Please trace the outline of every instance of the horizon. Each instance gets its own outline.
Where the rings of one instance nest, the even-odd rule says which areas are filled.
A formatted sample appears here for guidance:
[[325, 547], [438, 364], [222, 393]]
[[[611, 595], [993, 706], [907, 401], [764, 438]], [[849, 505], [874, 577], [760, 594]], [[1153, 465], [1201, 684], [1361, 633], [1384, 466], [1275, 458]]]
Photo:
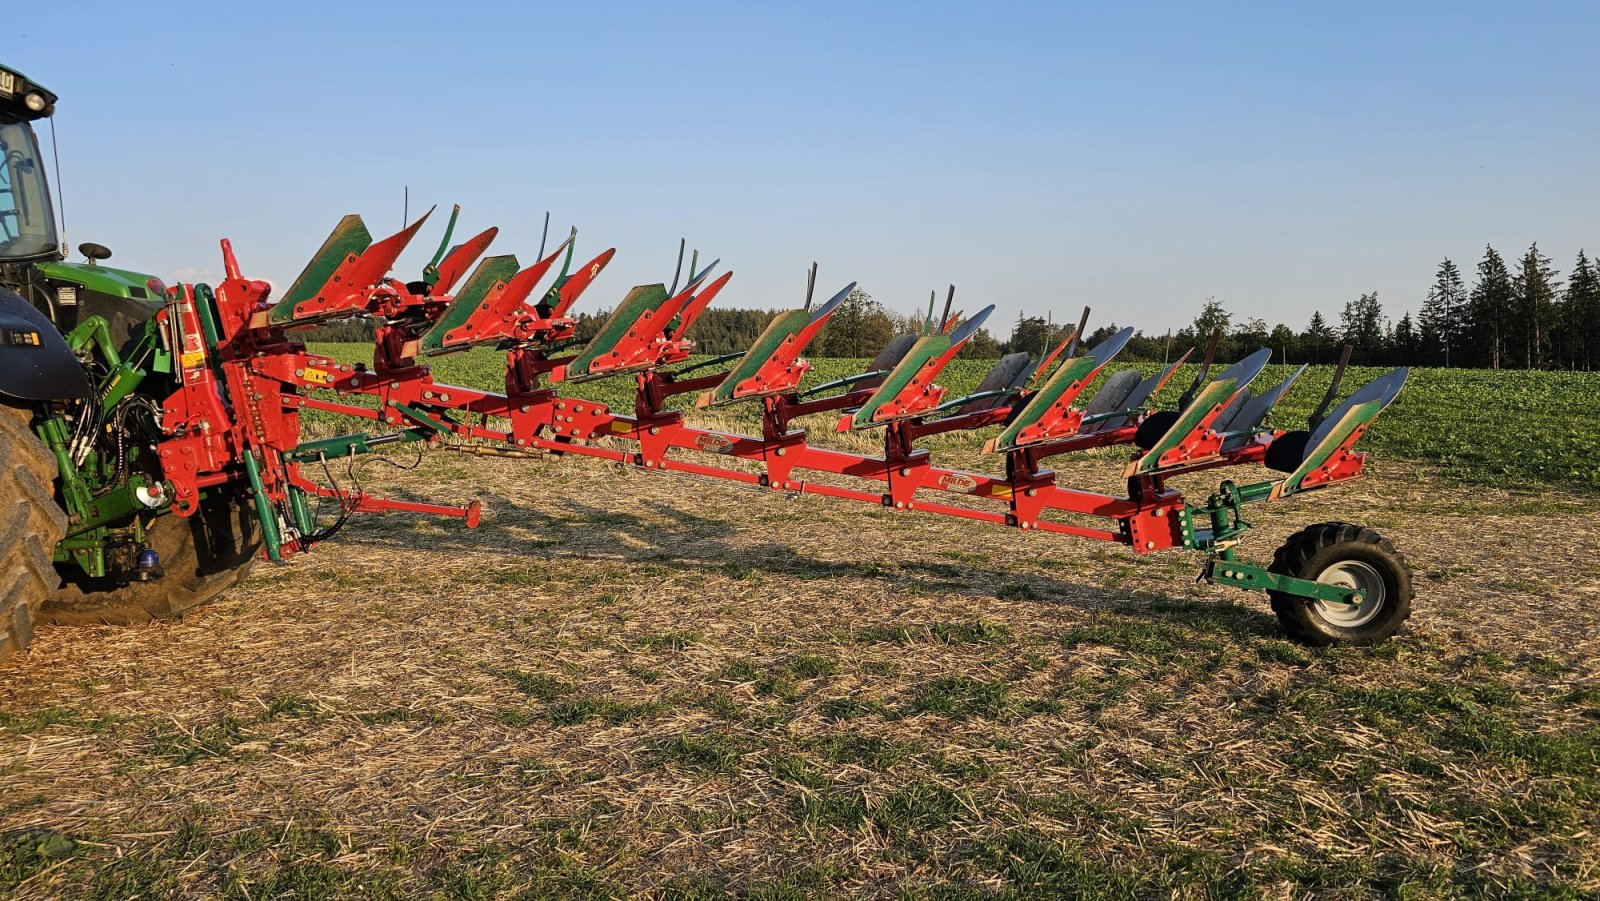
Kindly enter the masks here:
[[611, 308], [632, 284], [670, 280], [679, 236], [738, 273], [719, 306], [759, 309], [798, 307], [813, 258], [823, 296], [851, 280], [896, 313], [921, 311], [928, 291], [956, 283], [961, 307], [998, 306], [989, 327], [997, 336], [1021, 315], [1072, 319], [1087, 304], [1097, 324], [1131, 325], [1148, 333], [1187, 324], [1210, 296], [1237, 317], [1303, 329], [1314, 311], [1335, 322], [1345, 303], [1375, 290], [1392, 321], [1418, 312], [1441, 259], [1452, 258], [1469, 282], [1487, 244], [1512, 262], [1535, 241], [1565, 279], [1579, 250], [1600, 251], [1589, 213], [1600, 205], [1595, 179], [1592, 50], [1600, 44], [1600, 10], [1573, 3], [1508, 9], [1466, 3], [1286, 10], [1264, 3], [1200, 10], [1170, 4], [1131, 10], [1015, 4], [1003, 16], [956, 6], [747, 6], [708, 2], [699, 16], [632, 3], [594, 9], [473, 8], [449, 19], [415, 3], [362, 7], [188, 8], [160, 19], [122, 6], [82, 5], [9, 41], [6, 62], [61, 95], [56, 118], [69, 239], [110, 245], [117, 265], [175, 280], [217, 280], [221, 269], [217, 240], [229, 236], [247, 273], [285, 288], [342, 214], [361, 212], [377, 238], [399, 228], [406, 188], [412, 213], [440, 207], [396, 270], [407, 277], [431, 255], [452, 202], [464, 207], [457, 238], [500, 225], [495, 250], [530, 262], [547, 208], [554, 236], [577, 224], [580, 256], [620, 248], [583, 308]]

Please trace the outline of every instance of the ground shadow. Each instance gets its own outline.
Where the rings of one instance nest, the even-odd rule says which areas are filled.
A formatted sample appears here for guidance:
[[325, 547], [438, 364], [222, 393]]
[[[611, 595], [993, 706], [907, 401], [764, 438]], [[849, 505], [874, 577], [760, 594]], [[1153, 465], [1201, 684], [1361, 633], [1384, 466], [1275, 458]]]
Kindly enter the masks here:
[[921, 590], [934, 590], [975, 598], [1001, 597], [1179, 623], [1196, 632], [1248, 637], [1278, 636], [1275, 618], [1241, 603], [1195, 599], [1142, 590], [1127, 590], [1030, 571], [1019, 573], [993, 561], [916, 558], [847, 560], [819, 558], [792, 544], [772, 542], [731, 543], [724, 537], [731, 531], [749, 529], [669, 503], [654, 507], [659, 519], [591, 505], [573, 497], [562, 500], [559, 514], [523, 507], [502, 494], [489, 493], [483, 500], [497, 512], [474, 529], [447, 520], [443, 529], [430, 527], [426, 534], [395, 528], [392, 518], [361, 519], [336, 541], [403, 552], [424, 542], [430, 550], [479, 554], [499, 550], [513, 563], [519, 554], [537, 561], [613, 560], [630, 563], [666, 563], [675, 567], [737, 577], [750, 573], [806, 581], [857, 578]]

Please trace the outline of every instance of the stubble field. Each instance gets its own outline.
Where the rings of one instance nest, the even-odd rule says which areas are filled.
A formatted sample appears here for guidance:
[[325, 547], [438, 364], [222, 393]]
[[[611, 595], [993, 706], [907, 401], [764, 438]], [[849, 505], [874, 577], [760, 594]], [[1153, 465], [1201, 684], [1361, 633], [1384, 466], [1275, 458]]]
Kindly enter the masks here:
[[[1283, 639], [1262, 596], [1194, 584], [1198, 560], [1171, 554], [1136, 559], [1120, 548], [806, 497], [796, 499], [574, 459], [491, 460], [434, 452], [412, 472], [369, 466], [367, 486], [404, 496], [486, 503], [481, 528], [401, 516], [359, 518], [335, 541], [285, 567], [263, 566], [223, 600], [176, 621], [135, 628], [41, 628], [34, 651], [0, 666], [0, 892], [16, 896], [450, 897], [591, 896], [1072, 895], [1090, 897], [1456, 897], [1469, 894], [1584, 897], [1600, 891], [1600, 615], [1600, 530], [1592, 462], [1600, 435], [1600, 387], [1591, 376], [1502, 378], [1423, 373], [1370, 438], [1377, 459], [1366, 482], [1262, 509], [1245, 548], [1261, 560], [1292, 530], [1331, 518], [1366, 523], [1396, 542], [1417, 572], [1417, 608], [1408, 632], [1374, 649], [1308, 650]], [[1060, 464], [1062, 481], [1115, 491], [1118, 453]], [[977, 437], [939, 441], [940, 460], [981, 468]], [[464, 357], [441, 377], [493, 383], [490, 364]], [[1302, 415], [1321, 393], [1314, 373], [1285, 414]]]

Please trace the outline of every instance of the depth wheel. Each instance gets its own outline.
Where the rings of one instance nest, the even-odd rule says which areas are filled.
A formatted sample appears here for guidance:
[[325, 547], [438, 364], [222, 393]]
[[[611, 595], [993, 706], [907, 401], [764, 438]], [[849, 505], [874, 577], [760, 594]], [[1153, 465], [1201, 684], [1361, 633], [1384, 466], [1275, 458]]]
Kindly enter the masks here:
[[32, 414], [26, 410], [0, 403], [0, 660], [23, 649], [33, 640], [32, 619], [39, 606], [61, 581], [52, 561], [55, 546], [65, 534], [68, 518], [55, 499], [54, 483], [58, 475], [55, 458], [31, 430]]
[[147, 531], [147, 544], [159, 554], [164, 574], [160, 579], [121, 585], [110, 579], [93, 579], [64, 567], [67, 582], [44, 602], [40, 618], [52, 623], [67, 625], [113, 624], [137, 624], [170, 617], [212, 600], [247, 576], [262, 545], [259, 524], [252, 508], [242, 499], [226, 495], [203, 500], [199, 513], [186, 519], [169, 513], [156, 518]]
[[1374, 531], [1353, 524], [1333, 522], [1313, 525], [1291, 536], [1275, 555], [1270, 572], [1360, 590], [1363, 600], [1357, 605], [1311, 599], [1269, 590], [1271, 605], [1284, 629], [1296, 640], [1309, 645], [1322, 646], [1337, 644], [1370, 645], [1398, 633], [1410, 615], [1413, 591], [1409, 567], [1393, 545]]

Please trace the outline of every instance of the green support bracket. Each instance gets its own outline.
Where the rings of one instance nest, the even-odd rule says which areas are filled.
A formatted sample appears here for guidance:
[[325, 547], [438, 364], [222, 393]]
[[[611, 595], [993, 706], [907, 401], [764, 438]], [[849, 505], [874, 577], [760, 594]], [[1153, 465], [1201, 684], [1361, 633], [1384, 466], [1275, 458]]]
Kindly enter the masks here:
[[415, 422], [420, 426], [436, 435], [445, 435], [450, 431], [443, 425], [429, 416], [421, 409], [397, 402], [391, 402], [390, 406], [398, 411], [407, 418]]
[[269, 559], [274, 562], [282, 562], [281, 545], [281, 537], [276, 516], [264, 485], [261, 475], [260, 463], [253, 450], [245, 449], [243, 456], [246, 470]]
[[[1361, 592], [1344, 586], [1321, 583], [1271, 572], [1260, 566], [1218, 556], [1209, 561], [1204, 575], [1211, 582], [1243, 588], [1275, 591], [1323, 601], [1359, 605], [1363, 600]], [[1223, 555], [1232, 555], [1230, 550]]]
[[[1241, 517], [1243, 505], [1268, 500], [1277, 482], [1271, 481], [1239, 486], [1230, 480], [1222, 483], [1217, 492], [1211, 495], [1204, 507], [1186, 506], [1183, 515], [1193, 537], [1191, 546], [1196, 550], [1225, 551], [1235, 540], [1252, 526]], [[1193, 520], [1203, 514], [1209, 521], [1209, 532], [1192, 530]]]
[[[1236, 559], [1234, 548], [1240, 536], [1252, 526], [1242, 518], [1242, 506], [1270, 499], [1277, 482], [1271, 480], [1242, 486], [1225, 480], [1204, 507], [1186, 506], [1180, 514], [1185, 547], [1210, 553], [1200, 576], [1202, 580], [1246, 589], [1275, 591], [1317, 600], [1358, 605], [1363, 600], [1360, 592], [1344, 586], [1321, 583], [1272, 572], [1266, 568]], [[1209, 530], [1195, 530], [1194, 521], [1198, 515], [1207, 516], [1210, 524]]]
[[137, 494], [139, 489], [148, 487], [152, 482], [142, 474], [133, 474], [125, 483], [110, 491], [91, 498], [79, 516], [74, 517], [67, 531], [68, 536], [74, 536], [109, 526], [113, 523], [138, 513], [159, 508], [150, 508], [138, 499]]
[[303, 443], [293, 451], [284, 455], [287, 462], [302, 463], [328, 458], [343, 457], [353, 453], [358, 454], [372, 453], [375, 447], [390, 443], [407, 443], [427, 439], [443, 429], [430, 420], [428, 428], [413, 428], [386, 435], [353, 434]]
[[[98, 387], [101, 411], [109, 410], [126, 397], [136, 391], [147, 373], [122, 359], [111, 336], [107, 320], [99, 316], [90, 316], [65, 335], [69, 346], [76, 354], [83, 355], [92, 351], [97, 353], [105, 365], [107, 373]], [[136, 359], [144, 358], [146, 349], [156, 344], [154, 319], [144, 325], [144, 334], [137, 339], [137, 344], [131, 348], [131, 357]]]

